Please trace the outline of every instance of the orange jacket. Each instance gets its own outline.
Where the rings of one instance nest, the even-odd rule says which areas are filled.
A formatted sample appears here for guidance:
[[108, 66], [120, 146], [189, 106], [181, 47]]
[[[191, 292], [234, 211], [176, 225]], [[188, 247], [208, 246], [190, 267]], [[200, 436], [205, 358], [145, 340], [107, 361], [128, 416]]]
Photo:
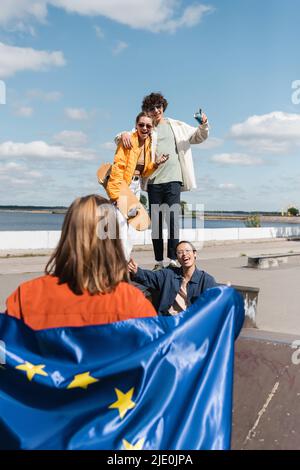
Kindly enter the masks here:
[[114, 292], [104, 294], [90, 295], [87, 291], [80, 295], [74, 294], [69, 288], [67, 284], [59, 284], [56, 276], [47, 275], [22, 283], [6, 300], [7, 314], [21, 320], [30, 327], [35, 330], [60, 327], [73, 327], [104, 324], [135, 318], [156, 316], [156, 311], [152, 305], [136, 287], [125, 282], [119, 283]]
[[[141, 150], [139, 146], [138, 136], [137, 131], [131, 135], [132, 149], [125, 149], [121, 141], [118, 147], [114, 158], [114, 162], [112, 166], [111, 173], [107, 185], [106, 190], [109, 196], [113, 200], [117, 200], [119, 197], [121, 184], [123, 180], [129, 185], [130, 185], [137, 163]], [[156, 169], [155, 164], [151, 159], [151, 140], [149, 136], [145, 142], [145, 164], [143, 174], [142, 172], [142, 177], [149, 177], [154, 170]]]

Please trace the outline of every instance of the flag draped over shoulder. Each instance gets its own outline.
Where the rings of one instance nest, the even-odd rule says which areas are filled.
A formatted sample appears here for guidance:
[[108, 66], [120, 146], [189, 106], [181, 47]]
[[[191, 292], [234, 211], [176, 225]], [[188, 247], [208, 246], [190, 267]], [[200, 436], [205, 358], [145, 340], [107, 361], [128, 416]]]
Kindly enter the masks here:
[[188, 310], [174, 317], [158, 317], [129, 320], [106, 325], [71, 328], [61, 328], [33, 331], [20, 321], [0, 313], [0, 348], [6, 361], [0, 368], [0, 449], [102, 449], [111, 450], [132, 449], [159, 450], [226, 449], [230, 448], [232, 414], [232, 399], [234, 340], [241, 328], [244, 318], [243, 299], [234, 289], [222, 286], [207, 290]]

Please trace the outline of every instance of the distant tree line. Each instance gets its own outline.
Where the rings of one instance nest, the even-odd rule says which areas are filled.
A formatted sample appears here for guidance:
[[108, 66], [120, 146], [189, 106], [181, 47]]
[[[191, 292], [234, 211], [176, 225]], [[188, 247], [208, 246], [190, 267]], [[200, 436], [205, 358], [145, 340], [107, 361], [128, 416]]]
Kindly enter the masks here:
[[64, 206], [30, 206], [8, 205], [0, 205], [0, 211], [1, 209], [4, 210], [63, 210], [68, 208]]

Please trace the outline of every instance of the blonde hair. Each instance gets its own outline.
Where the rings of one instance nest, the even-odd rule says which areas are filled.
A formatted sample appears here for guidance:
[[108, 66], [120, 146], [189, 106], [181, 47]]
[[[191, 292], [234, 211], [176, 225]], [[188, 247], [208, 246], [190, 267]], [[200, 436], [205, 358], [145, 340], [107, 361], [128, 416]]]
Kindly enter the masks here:
[[[121, 281], [128, 282], [127, 265], [121, 241], [119, 237], [119, 229], [114, 207], [108, 200], [98, 195], [89, 195], [76, 199], [70, 206], [65, 217], [59, 243], [46, 266], [45, 273], [57, 276], [60, 283], [67, 283], [70, 289], [77, 294], [82, 294], [86, 289], [90, 294], [107, 293], [113, 291]], [[105, 237], [99, 237], [97, 231], [99, 221], [107, 232], [110, 224], [114, 224], [114, 237], [109, 238], [109, 231]]]

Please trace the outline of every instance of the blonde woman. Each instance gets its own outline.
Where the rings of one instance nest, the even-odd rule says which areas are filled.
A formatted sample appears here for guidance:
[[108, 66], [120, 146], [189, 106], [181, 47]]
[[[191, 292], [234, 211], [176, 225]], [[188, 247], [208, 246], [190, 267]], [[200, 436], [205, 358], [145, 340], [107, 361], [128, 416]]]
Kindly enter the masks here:
[[106, 199], [98, 195], [91, 195], [78, 198], [71, 204], [65, 217], [60, 240], [45, 269], [45, 275], [21, 284], [7, 300], [6, 304], [7, 308], [6, 313], [21, 320], [35, 330], [58, 327], [95, 325], [109, 323], [136, 317], [156, 316], [156, 312], [151, 304], [138, 289], [128, 283], [127, 264], [119, 236], [115, 210], [111, 203]]

